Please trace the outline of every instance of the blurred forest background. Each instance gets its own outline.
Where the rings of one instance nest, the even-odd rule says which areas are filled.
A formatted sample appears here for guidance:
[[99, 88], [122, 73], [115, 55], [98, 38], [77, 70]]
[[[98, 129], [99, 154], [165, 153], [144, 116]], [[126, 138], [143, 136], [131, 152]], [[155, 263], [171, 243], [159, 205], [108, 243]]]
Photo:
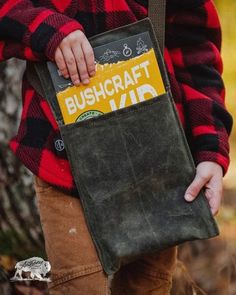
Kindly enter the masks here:
[[[0, 64], [0, 182], [0, 295], [32, 294], [36, 295], [47, 294], [46, 285], [36, 281], [32, 282], [14, 284], [9, 282], [9, 278], [13, 275], [16, 261], [35, 256], [45, 257], [44, 248], [44, 243], [32, 186], [32, 174], [21, 165], [8, 149], [8, 141], [15, 133], [21, 112], [20, 91], [20, 82], [24, 66], [24, 62], [13, 59], [5, 63]], [[223, 201], [223, 205], [217, 218], [221, 233], [219, 237], [206, 241], [195, 241], [179, 246], [179, 258], [174, 278], [172, 295], [197, 295], [201, 294], [216, 295], [236, 295], [236, 129], [235, 125], [231, 138], [231, 164], [230, 169], [224, 181], [225, 188]], [[224, 78], [227, 92], [226, 105], [236, 119], [236, 30], [236, 0], [216, 0], [216, 4], [220, 15], [223, 31], [223, 46], [222, 50], [224, 62]]]

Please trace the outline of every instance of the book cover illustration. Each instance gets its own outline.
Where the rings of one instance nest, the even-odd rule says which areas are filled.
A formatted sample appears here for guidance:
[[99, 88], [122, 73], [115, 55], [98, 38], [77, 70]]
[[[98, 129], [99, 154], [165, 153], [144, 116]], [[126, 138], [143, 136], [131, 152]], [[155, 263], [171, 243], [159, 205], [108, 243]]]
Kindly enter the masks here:
[[165, 93], [165, 89], [151, 39], [148, 32], [136, 35], [94, 48], [94, 52], [96, 61], [96, 75], [90, 79], [90, 83], [87, 85], [74, 86], [70, 80], [62, 77], [55, 64], [51, 62], [47, 63], [56, 93], [59, 104], [65, 124], [81, 121], [138, 103], [152, 98]]

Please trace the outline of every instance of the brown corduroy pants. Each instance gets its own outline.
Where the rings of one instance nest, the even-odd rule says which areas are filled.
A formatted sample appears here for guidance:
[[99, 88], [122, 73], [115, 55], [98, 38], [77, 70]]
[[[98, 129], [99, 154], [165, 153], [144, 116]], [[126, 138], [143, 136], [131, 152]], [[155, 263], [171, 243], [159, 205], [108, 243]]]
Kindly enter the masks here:
[[45, 240], [45, 247], [48, 259], [51, 265], [51, 282], [48, 283], [50, 295], [106, 295], [110, 294], [115, 295], [169, 295], [172, 283], [172, 276], [176, 263], [177, 247], [173, 247], [158, 253], [148, 255], [143, 258], [124, 266], [111, 278], [104, 273], [95, 248], [87, 227], [79, 198], [75, 198], [56, 189], [39, 178], [35, 176], [34, 181], [40, 218]]

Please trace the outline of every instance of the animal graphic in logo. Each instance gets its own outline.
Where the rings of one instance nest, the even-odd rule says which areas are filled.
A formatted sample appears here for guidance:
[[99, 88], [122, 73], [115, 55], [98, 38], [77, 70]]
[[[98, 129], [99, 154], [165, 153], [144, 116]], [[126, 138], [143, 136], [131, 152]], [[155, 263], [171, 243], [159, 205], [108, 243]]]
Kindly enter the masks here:
[[17, 262], [15, 268], [16, 270], [14, 276], [9, 280], [13, 281], [34, 280], [45, 281], [49, 282], [51, 280], [45, 276], [51, 270], [51, 266], [49, 262], [44, 260], [43, 258], [37, 257], [33, 257], [31, 258]]

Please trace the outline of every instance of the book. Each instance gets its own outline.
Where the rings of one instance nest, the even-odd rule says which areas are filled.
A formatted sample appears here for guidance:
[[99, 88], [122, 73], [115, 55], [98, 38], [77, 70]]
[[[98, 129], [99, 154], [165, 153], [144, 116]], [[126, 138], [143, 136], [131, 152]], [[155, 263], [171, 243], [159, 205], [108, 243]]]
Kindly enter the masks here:
[[70, 79], [65, 79], [60, 73], [55, 63], [49, 62], [47, 64], [56, 93], [57, 98], [64, 122], [64, 124], [68, 124], [84, 120], [120, 109], [147, 100], [165, 93], [166, 92], [162, 77], [149, 32], [145, 32], [104, 45], [93, 48], [96, 62], [96, 75], [90, 78], [90, 83], [87, 85], [74, 86]]

